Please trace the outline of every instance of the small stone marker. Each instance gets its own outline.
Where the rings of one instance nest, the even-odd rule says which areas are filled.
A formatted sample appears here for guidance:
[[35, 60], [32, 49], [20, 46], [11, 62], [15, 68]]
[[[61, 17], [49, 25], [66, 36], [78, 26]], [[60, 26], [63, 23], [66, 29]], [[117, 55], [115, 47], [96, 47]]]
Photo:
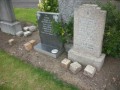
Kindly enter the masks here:
[[8, 41], [9, 45], [13, 45], [15, 41], [14, 39], [11, 39]]
[[102, 67], [104, 62], [105, 56], [106, 55], [102, 53], [102, 46], [105, 26], [106, 16], [106, 12], [107, 11], [101, 10], [101, 8], [94, 4], [83, 4], [77, 9], [75, 9], [74, 16], [74, 40], [72, 50], [71, 48], [68, 52], [68, 59], [79, 62], [80, 63], [83, 65], [90, 65], [95, 66], [99, 72]]
[[20, 36], [19, 37], [23, 36], [24, 32], [22, 31], [20, 31], [16, 33], [16, 36]]
[[30, 31], [26, 31], [25, 33], [24, 31], [24, 36], [26, 37], [31, 35], [32, 33]]
[[70, 70], [73, 74], [77, 74], [82, 68], [82, 64], [81, 66], [78, 62], [75, 62], [71, 63], [69, 68]]
[[24, 44], [25, 49], [28, 51], [32, 50], [32, 48], [33, 48], [31, 43], [28, 42]]
[[37, 27], [35, 26], [29, 26], [29, 31], [33, 32], [36, 31]]
[[22, 30], [27, 31], [31, 31], [32, 32], [36, 30], [38, 28], [35, 26], [27, 26], [22, 28], [24, 29]]
[[71, 63], [71, 60], [70, 60], [66, 58], [65, 59], [61, 61], [61, 66], [66, 69], [68, 69]]
[[36, 44], [36, 40], [31, 40], [28, 42], [32, 44], [32, 47]]
[[96, 70], [96, 68], [90, 65], [87, 65], [85, 69], [84, 70], [84, 75], [88, 76], [92, 78], [95, 74]]
[[25, 31], [28, 31], [29, 30], [29, 26], [25, 26], [27, 27], [23, 27], [24, 32]]

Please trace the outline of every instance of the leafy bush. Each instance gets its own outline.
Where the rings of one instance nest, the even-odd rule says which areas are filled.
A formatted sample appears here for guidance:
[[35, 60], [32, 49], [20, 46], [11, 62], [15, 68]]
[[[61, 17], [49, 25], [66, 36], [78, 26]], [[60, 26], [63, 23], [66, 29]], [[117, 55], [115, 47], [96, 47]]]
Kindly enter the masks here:
[[102, 9], [107, 11], [106, 25], [105, 29], [105, 33], [103, 45], [103, 52], [110, 56], [116, 57], [120, 57], [120, 11], [118, 11], [115, 5], [110, 2], [109, 2], [106, 4], [102, 5]]
[[72, 41], [73, 35], [73, 18], [71, 18], [71, 20], [67, 23], [57, 22], [53, 22], [52, 27], [53, 25], [53, 33], [59, 36], [60, 40], [64, 43], [70, 43]]
[[40, 11], [49, 12], [58, 12], [58, 0], [41, 0], [41, 2], [39, 2], [38, 7], [40, 10]]

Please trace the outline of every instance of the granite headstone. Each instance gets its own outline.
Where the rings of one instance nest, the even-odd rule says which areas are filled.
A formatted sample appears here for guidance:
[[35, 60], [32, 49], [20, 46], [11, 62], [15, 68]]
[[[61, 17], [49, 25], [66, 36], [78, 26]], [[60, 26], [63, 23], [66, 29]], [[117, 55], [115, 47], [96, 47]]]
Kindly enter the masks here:
[[14, 13], [12, 4], [11, 0], [0, 0], [0, 15], [1, 19], [0, 17], [1, 21], [13, 22], [16, 21]]
[[[63, 52], [63, 45], [61, 41], [60, 41], [58, 36], [54, 34], [53, 35], [52, 28], [52, 23], [53, 21], [57, 22], [60, 21], [60, 15], [59, 13], [55, 13], [41, 12], [38, 11], [37, 13], [37, 17], [38, 21], [39, 31], [41, 43], [40, 43], [34, 47], [35, 49], [36, 50], [40, 52], [44, 53], [53, 57], [56, 58]], [[54, 53], [54, 50], [58, 52]]]
[[74, 16], [74, 9], [78, 7], [82, 4], [87, 3], [95, 3], [95, 0], [58, 0], [59, 4], [59, 11], [61, 15], [64, 22], [68, 22], [71, 18], [72, 17]]
[[1, 31], [9, 34], [16, 35], [16, 34], [18, 31], [22, 31], [21, 25], [18, 21], [17, 23], [14, 13], [12, 4], [11, 0], [0, 0], [0, 25]]
[[96, 67], [98, 71], [100, 70], [103, 64], [105, 56], [106, 55], [101, 53], [102, 51], [102, 45], [104, 32], [105, 26], [106, 15], [106, 11], [102, 10], [101, 9], [101, 8], [96, 5], [92, 4], [84, 4], [79, 7], [79, 8], [75, 10], [74, 15], [74, 43], [73, 47], [68, 53], [68, 58], [74, 61], [77, 61], [84, 65], [92, 65]]
[[[80, 5], [85, 4], [95, 4], [99, 2], [103, 4], [107, 3], [107, 2], [111, 0], [58, 0], [59, 4], [59, 11], [62, 17], [64, 22], [68, 22], [70, 19], [70, 18], [74, 16], [74, 9], [79, 7]], [[114, 0], [112, 0], [110, 1], [118, 6], [118, 9], [120, 5], [118, 4], [120, 3]]]

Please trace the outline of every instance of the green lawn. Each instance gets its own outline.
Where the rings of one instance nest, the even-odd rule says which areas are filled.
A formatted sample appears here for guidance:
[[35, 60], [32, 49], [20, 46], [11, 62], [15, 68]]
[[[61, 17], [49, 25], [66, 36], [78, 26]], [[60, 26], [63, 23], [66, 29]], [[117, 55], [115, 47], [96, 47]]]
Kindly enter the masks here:
[[5, 52], [1, 50], [0, 51], [0, 90], [79, 90], [73, 86], [63, 82], [59, 80], [54, 76], [56, 75], [53, 75], [48, 72], [41, 69], [36, 68], [29, 64], [25, 63], [19, 59], [13, 56], [12, 56]]
[[16, 18], [20, 21], [23, 21], [32, 23], [36, 25], [37, 25], [36, 20], [37, 22], [36, 16], [36, 12], [39, 10], [36, 8], [15, 8], [14, 10]]

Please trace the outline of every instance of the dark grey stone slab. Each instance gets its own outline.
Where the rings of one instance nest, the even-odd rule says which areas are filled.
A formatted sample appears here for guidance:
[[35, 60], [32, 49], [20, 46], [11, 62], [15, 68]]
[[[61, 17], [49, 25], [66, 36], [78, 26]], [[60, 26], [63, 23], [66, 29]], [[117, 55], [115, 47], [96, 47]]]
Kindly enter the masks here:
[[[64, 50], [63, 48], [57, 48], [44, 44], [38, 43], [35, 47], [34, 45], [34, 49], [39, 52], [43, 53], [52, 57], [56, 58], [61, 55]], [[58, 53], [54, 54], [50, 52], [54, 49], [57, 49], [58, 51]]]
[[[38, 23], [39, 31], [41, 42], [41, 44], [45, 44], [43, 45], [48, 46], [48, 48], [52, 47], [52, 49], [56, 49], [54, 48], [59, 49], [60, 53], [63, 48], [63, 44], [60, 40], [58, 36], [52, 33], [52, 29], [53, 31], [52, 27], [52, 23], [53, 21], [57, 22], [60, 21], [60, 14], [59, 13], [55, 13], [41, 12], [38, 11], [37, 13]], [[48, 52], [49, 52], [49, 51], [43, 48], [42, 50], [44, 50]]]
[[62, 47], [62, 44], [59, 39], [58, 36], [54, 35], [52, 32], [52, 21], [55, 21], [55, 17], [57, 22], [60, 17], [59, 13], [51, 13], [39, 12], [37, 13], [38, 17], [38, 23], [40, 35], [41, 41], [41, 43], [56, 47]]

